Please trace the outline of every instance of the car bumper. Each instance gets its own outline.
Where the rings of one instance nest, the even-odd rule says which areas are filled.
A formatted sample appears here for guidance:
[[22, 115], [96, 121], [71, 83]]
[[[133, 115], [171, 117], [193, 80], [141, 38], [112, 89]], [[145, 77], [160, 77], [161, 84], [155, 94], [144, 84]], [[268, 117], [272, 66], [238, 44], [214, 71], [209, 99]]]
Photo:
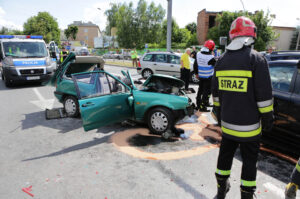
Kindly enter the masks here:
[[12, 67], [8, 67], [10, 68], [3, 68], [4, 73], [7, 79], [14, 82], [23, 82], [34, 81], [43, 82], [48, 81], [53, 73], [54, 72], [48, 72], [45, 74], [22, 74], [20, 75], [16, 69]]

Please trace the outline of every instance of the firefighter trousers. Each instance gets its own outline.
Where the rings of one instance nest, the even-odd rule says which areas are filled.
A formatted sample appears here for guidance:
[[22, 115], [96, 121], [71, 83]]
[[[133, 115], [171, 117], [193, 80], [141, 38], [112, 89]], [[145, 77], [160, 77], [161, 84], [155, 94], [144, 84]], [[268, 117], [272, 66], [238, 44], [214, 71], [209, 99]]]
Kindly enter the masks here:
[[235, 152], [239, 146], [242, 160], [241, 185], [241, 188], [246, 191], [253, 192], [255, 191], [256, 187], [257, 162], [260, 144], [259, 140], [255, 141], [243, 142], [238, 142], [227, 138], [223, 136], [222, 139], [219, 154], [216, 174], [217, 178], [227, 178], [230, 176], [231, 168]]
[[200, 108], [202, 105], [202, 108], [208, 106], [209, 104], [209, 96], [211, 93], [211, 83], [212, 79], [211, 77], [209, 78], [199, 78], [199, 85], [196, 99], [197, 103], [197, 107]]
[[296, 167], [295, 167], [291, 176], [291, 182], [297, 184], [300, 188], [300, 159], [299, 157], [298, 163], [296, 165]]

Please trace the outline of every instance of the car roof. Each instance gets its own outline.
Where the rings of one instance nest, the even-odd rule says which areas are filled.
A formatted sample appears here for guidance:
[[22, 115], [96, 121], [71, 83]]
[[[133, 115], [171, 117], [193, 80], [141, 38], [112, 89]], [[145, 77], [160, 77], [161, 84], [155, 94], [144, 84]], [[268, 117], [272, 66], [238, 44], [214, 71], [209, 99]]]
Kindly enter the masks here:
[[292, 55], [300, 55], [300, 51], [275, 51], [273, 52], [269, 55], [274, 56], [275, 55], [276, 56], [277, 55], [283, 56], [287, 55], [285, 56]]
[[170, 54], [179, 55], [177, 53], [173, 52], [159, 51], [152, 51], [154, 52], [149, 52], [144, 54]]
[[289, 64], [298, 64], [296, 63], [300, 62], [300, 60], [277, 60], [273, 61], [268, 61], [269, 64], [275, 64], [280, 63], [280, 64], [284, 63]]
[[95, 64], [104, 62], [102, 58], [99, 56], [76, 56], [75, 64], [76, 63], [95, 63]]

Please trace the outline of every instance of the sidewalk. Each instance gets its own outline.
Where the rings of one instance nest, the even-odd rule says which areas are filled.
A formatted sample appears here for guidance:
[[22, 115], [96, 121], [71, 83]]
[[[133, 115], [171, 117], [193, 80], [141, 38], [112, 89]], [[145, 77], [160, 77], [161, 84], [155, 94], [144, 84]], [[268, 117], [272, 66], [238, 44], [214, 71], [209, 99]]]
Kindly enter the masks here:
[[132, 66], [132, 62], [131, 61], [115, 60], [105, 60], [105, 64], [110, 65], [125, 67], [132, 68], [136, 68]]

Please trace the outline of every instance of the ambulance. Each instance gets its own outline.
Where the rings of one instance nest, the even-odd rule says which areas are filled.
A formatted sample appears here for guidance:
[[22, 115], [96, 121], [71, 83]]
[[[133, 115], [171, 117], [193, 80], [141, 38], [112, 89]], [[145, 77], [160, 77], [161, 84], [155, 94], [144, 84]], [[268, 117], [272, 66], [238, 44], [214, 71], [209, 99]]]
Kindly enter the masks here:
[[43, 36], [25, 35], [0, 35], [0, 68], [2, 79], [7, 87], [11, 86], [15, 83], [20, 82], [22, 83], [30, 81], [44, 82], [49, 80], [56, 68], [56, 62], [51, 59], [50, 54], [43, 39]]

